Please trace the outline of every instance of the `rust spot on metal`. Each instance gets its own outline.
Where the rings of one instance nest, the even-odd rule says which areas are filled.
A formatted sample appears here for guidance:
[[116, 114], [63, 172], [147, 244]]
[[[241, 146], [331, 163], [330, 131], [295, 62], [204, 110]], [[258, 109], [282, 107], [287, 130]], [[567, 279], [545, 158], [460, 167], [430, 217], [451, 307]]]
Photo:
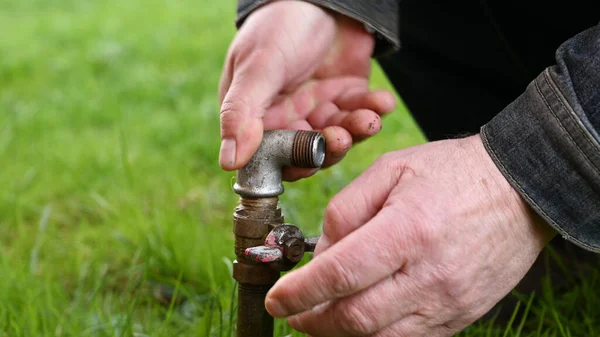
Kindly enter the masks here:
[[276, 247], [262, 246], [247, 248], [245, 251], [246, 258], [252, 260], [256, 262], [265, 263], [269, 263], [282, 260], [283, 256], [282, 250]]

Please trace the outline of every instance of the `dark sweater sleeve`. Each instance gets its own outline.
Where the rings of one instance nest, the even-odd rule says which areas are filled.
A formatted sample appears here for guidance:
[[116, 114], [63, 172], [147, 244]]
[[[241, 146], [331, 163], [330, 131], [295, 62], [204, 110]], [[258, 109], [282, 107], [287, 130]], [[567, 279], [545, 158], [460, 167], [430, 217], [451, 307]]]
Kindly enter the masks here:
[[[339, 13], [363, 23], [367, 29], [375, 35], [376, 39], [376, 44], [374, 55], [378, 56], [398, 49], [400, 45], [399, 38], [399, 0], [303, 0]], [[276, 0], [238, 0], [238, 14], [235, 25], [239, 28], [250, 13], [257, 8], [263, 5]]]
[[482, 137], [487, 150], [504, 175], [532, 207], [538, 213], [565, 238], [591, 251], [600, 251], [600, 137], [598, 133], [600, 129], [600, 25], [582, 32], [561, 45], [556, 53], [556, 64], [542, 72], [528, 87], [525, 92], [482, 128]]

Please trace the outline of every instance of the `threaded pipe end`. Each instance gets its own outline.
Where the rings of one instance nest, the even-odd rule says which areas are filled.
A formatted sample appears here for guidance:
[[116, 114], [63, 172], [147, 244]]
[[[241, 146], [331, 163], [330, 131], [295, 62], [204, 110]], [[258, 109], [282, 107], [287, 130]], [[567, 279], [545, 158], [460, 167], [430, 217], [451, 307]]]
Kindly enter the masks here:
[[296, 132], [293, 142], [291, 158], [292, 166], [306, 168], [319, 168], [323, 164], [325, 157], [326, 149], [324, 136], [321, 133], [312, 131], [305, 131], [301, 130]]

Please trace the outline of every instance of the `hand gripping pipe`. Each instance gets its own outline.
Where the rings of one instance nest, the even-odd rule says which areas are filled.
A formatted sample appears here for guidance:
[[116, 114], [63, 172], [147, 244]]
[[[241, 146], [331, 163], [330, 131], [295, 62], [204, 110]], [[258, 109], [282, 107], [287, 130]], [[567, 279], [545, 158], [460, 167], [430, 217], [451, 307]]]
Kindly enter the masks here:
[[278, 196], [284, 192], [282, 181], [282, 168], [288, 166], [308, 168], [319, 168], [323, 163], [325, 156], [325, 140], [321, 133], [316, 132], [289, 130], [272, 130], [264, 133], [261, 145], [248, 164], [237, 172], [237, 179], [233, 189], [240, 195], [240, 201], [233, 214], [236, 262], [234, 260], [233, 277], [238, 281], [238, 304], [237, 337], [273, 337], [273, 319], [267, 312], [264, 306], [265, 297], [268, 291], [278, 279], [281, 271], [288, 270], [301, 260], [304, 252], [314, 250], [316, 239], [305, 239], [297, 227], [290, 225], [284, 225], [284, 219], [278, 204]]

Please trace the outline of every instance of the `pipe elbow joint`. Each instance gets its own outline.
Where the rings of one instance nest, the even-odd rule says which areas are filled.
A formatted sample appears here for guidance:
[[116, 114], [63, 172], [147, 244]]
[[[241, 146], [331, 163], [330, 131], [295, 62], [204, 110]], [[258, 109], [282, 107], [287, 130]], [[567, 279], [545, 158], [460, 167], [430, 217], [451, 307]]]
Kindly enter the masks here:
[[325, 158], [325, 140], [322, 134], [318, 132], [298, 130], [271, 130], [264, 132], [262, 143], [257, 151], [246, 166], [237, 171], [237, 178], [233, 190], [242, 197], [251, 198], [261, 198], [274, 197], [280, 195], [285, 191], [282, 182], [282, 168], [288, 166], [307, 168], [320, 168]]

